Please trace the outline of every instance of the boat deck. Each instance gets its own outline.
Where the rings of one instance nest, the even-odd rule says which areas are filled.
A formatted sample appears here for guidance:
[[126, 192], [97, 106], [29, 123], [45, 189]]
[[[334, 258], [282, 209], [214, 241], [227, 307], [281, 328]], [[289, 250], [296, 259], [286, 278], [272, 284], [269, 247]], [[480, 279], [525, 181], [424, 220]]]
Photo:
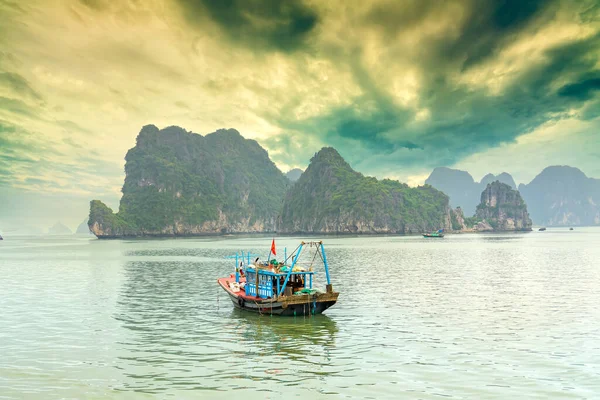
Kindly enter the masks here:
[[[265, 300], [259, 297], [246, 295], [245, 289], [242, 289], [238, 292], [233, 292], [228, 284], [235, 281], [236, 283], [236, 279], [234, 273], [228, 277], [217, 279], [218, 283], [230, 294], [235, 297], [240, 297], [245, 300], [256, 301], [262, 301]], [[240, 277], [240, 283], [245, 282], [247, 278], [243, 277]]]

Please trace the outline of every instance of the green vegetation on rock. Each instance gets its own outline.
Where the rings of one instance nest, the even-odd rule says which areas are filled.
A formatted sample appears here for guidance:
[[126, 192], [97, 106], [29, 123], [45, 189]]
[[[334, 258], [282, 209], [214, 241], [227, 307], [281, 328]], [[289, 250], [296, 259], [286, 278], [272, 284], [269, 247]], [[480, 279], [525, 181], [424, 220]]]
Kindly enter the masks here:
[[451, 224], [452, 230], [460, 230], [462, 229], [462, 225], [459, 223], [458, 216], [456, 212], [452, 212], [450, 213], [451, 217]]
[[476, 216], [469, 217], [465, 217], [464, 220], [465, 226], [468, 228], [472, 228], [480, 222], [482, 222], [482, 219], [478, 217], [475, 215]]
[[102, 236], [112, 237], [129, 236], [135, 235], [135, 227], [130, 223], [126, 221], [119, 215], [114, 213], [112, 209], [107, 206], [102, 202], [98, 200], [92, 200], [90, 203], [90, 213], [88, 223], [88, 225], [91, 231], [98, 235], [96, 232], [102, 232]]
[[[234, 232], [265, 232], [274, 231], [277, 218], [281, 210], [282, 199], [289, 184], [288, 180], [269, 158], [267, 152], [253, 140], [244, 139], [235, 129], [222, 130], [203, 136], [186, 131], [178, 127], [171, 127], [160, 130], [151, 124], [143, 128], [137, 138], [136, 146], [127, 152], [125, 169], [126, 175], [119, 211], [116, 215], [108, 207], [92, 202], [89, 224], [96, 236], [145, 235], [195, 235]], [[94, 229], [94, 222], [100, 222]]]
[[279, 230], [285, 232], [326, 232], [339, 233], [344, 232], [367, 233], [412, 233], [450, 227], [448, 196], [428, 185], [412, 188], [405, 184], [387, 179], [381, 181], [354, 171], [334, 148], [323, 148], [312, 159], [307, 169], [286, 195]]

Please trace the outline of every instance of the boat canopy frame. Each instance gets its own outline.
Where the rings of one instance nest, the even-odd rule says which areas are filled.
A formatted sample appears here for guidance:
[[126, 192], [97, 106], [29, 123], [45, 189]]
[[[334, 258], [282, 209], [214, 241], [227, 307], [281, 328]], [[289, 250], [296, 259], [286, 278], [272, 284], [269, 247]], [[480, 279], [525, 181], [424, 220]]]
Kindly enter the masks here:
[[[238, 254], [228, 256], [225, 258], [234, 259], [236, 264], [235, 273], [236, 282], [240, 283], [240, 270], [244, 270], [245, 275], [247, 276], [246, 285], [250, 292], [257, 297], [267, 298], [273, 296], [267, 296], [266, 292], [273, 290], [272, 286], [260, 288], [259, 281], [260, 276], [274, 278], [277, 283], [276, 297], [280, 296], [284, 293], [287, 286], [292, 275], [303, 276], [305, 289], [308, 283], [309, 288], [312, 289], [313, 283], [313, 266], [318, 255], [323, 265], [328, 287], [331, 287], [331, 282], [325, 249], [322, 241], [302, 241], [288, 257], [286, 248], [284, 251], [284, 262], [280, 264], [285, 266], [291, 258], [291, 263], [283, 273], [277, 273], [269, 270], [265, 270], [258, 268], [251, 263], [251, 258], [258, 256], [249, 252]], [[315, 252], [307, 271], [293, 271], [305, 247], [315, 248]], [[285, 277], [284, 281], [281, 285], [278, 278]], [[254, 279], [256, 283], [251, 283]]]

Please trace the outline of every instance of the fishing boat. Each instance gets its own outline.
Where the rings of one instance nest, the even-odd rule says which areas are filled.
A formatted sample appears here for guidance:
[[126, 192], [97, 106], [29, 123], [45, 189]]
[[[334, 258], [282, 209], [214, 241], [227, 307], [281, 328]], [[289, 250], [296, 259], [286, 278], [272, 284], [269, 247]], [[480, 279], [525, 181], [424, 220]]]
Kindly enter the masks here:
[[[340, 293], [334, 291], [331, 283], [325, 249], [322, 241], [301, 242], [295, 250], [288, 256], [286, 251], [282, 262], [272, 259], [270, 255], [276, 255], [275, 241], [273, 240], [267, 261], [262, 263], [257, 255], [244, 252], [227, 257], [235, 260], [235, 272], [224, 278], [220, 278], [216, 281], [227, 294], [235, 307], [240, 309], [263, 314], [289, 316], [320, 314], [336, 303]], [[319, 264], [323, 265], [326, 281], [325, 291], [313, 287], [315, 276], [314, 267]]]
[[542, 227], [537, 230], [539, 231], [546, 231], [546, 227]]
[[425, 233], [424, 232], [423, 237], [428, 238], [444, 238], [443, 229], [440, 229], [440, 230], [430, 233]]

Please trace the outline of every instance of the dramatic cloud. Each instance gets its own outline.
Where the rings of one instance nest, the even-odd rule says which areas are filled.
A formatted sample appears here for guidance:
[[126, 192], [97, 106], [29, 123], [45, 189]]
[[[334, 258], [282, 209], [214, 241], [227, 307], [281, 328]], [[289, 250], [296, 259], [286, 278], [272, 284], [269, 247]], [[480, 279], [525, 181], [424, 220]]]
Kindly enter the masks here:
[[222, 1], [200, 0], [177, 0], [183, 9], [186, 19], [191, 25], [200, 29], [207, 23], [214, 22], [229, 39], [235, 43], [239, 42], [262, 49], [291, 52], [306, 44], [309, 35], [316, 26], [318, 19], [316, 12], [299, 0], [280, 1], [276, 0], [240, 0]]
[[[145, 1], [73, 0], [0, 1], [0, 189], [15, 196], [43, 195], [47, 202], [59, 201], [84, 215], [89, 198], [101, 197], [116, 205], [123, 178], [123, 158], [143, 124], [176, 125], [201, 133], [232, 127], [265, 146], [282, 170], [305, 166], [314, 152], [324, 145], [335, 146], [354, 167], [367, 174], [397, 178], [412, 184], [421, 184], [433, 167], [444, 165], [466, 167], [476, 176], [507, 170], [519, 181], [527, 181], [548, 164], [571, 164], [598, 178], [600, 110], [600, 8], [597, 1], [538, 0], [534, 1], [419, 0], [362, 2], [301, 0], [149, 0]], [[83, 216], [64, 221], [76, 226]], [[0, 223], [10, 212], [0, 210]]]

